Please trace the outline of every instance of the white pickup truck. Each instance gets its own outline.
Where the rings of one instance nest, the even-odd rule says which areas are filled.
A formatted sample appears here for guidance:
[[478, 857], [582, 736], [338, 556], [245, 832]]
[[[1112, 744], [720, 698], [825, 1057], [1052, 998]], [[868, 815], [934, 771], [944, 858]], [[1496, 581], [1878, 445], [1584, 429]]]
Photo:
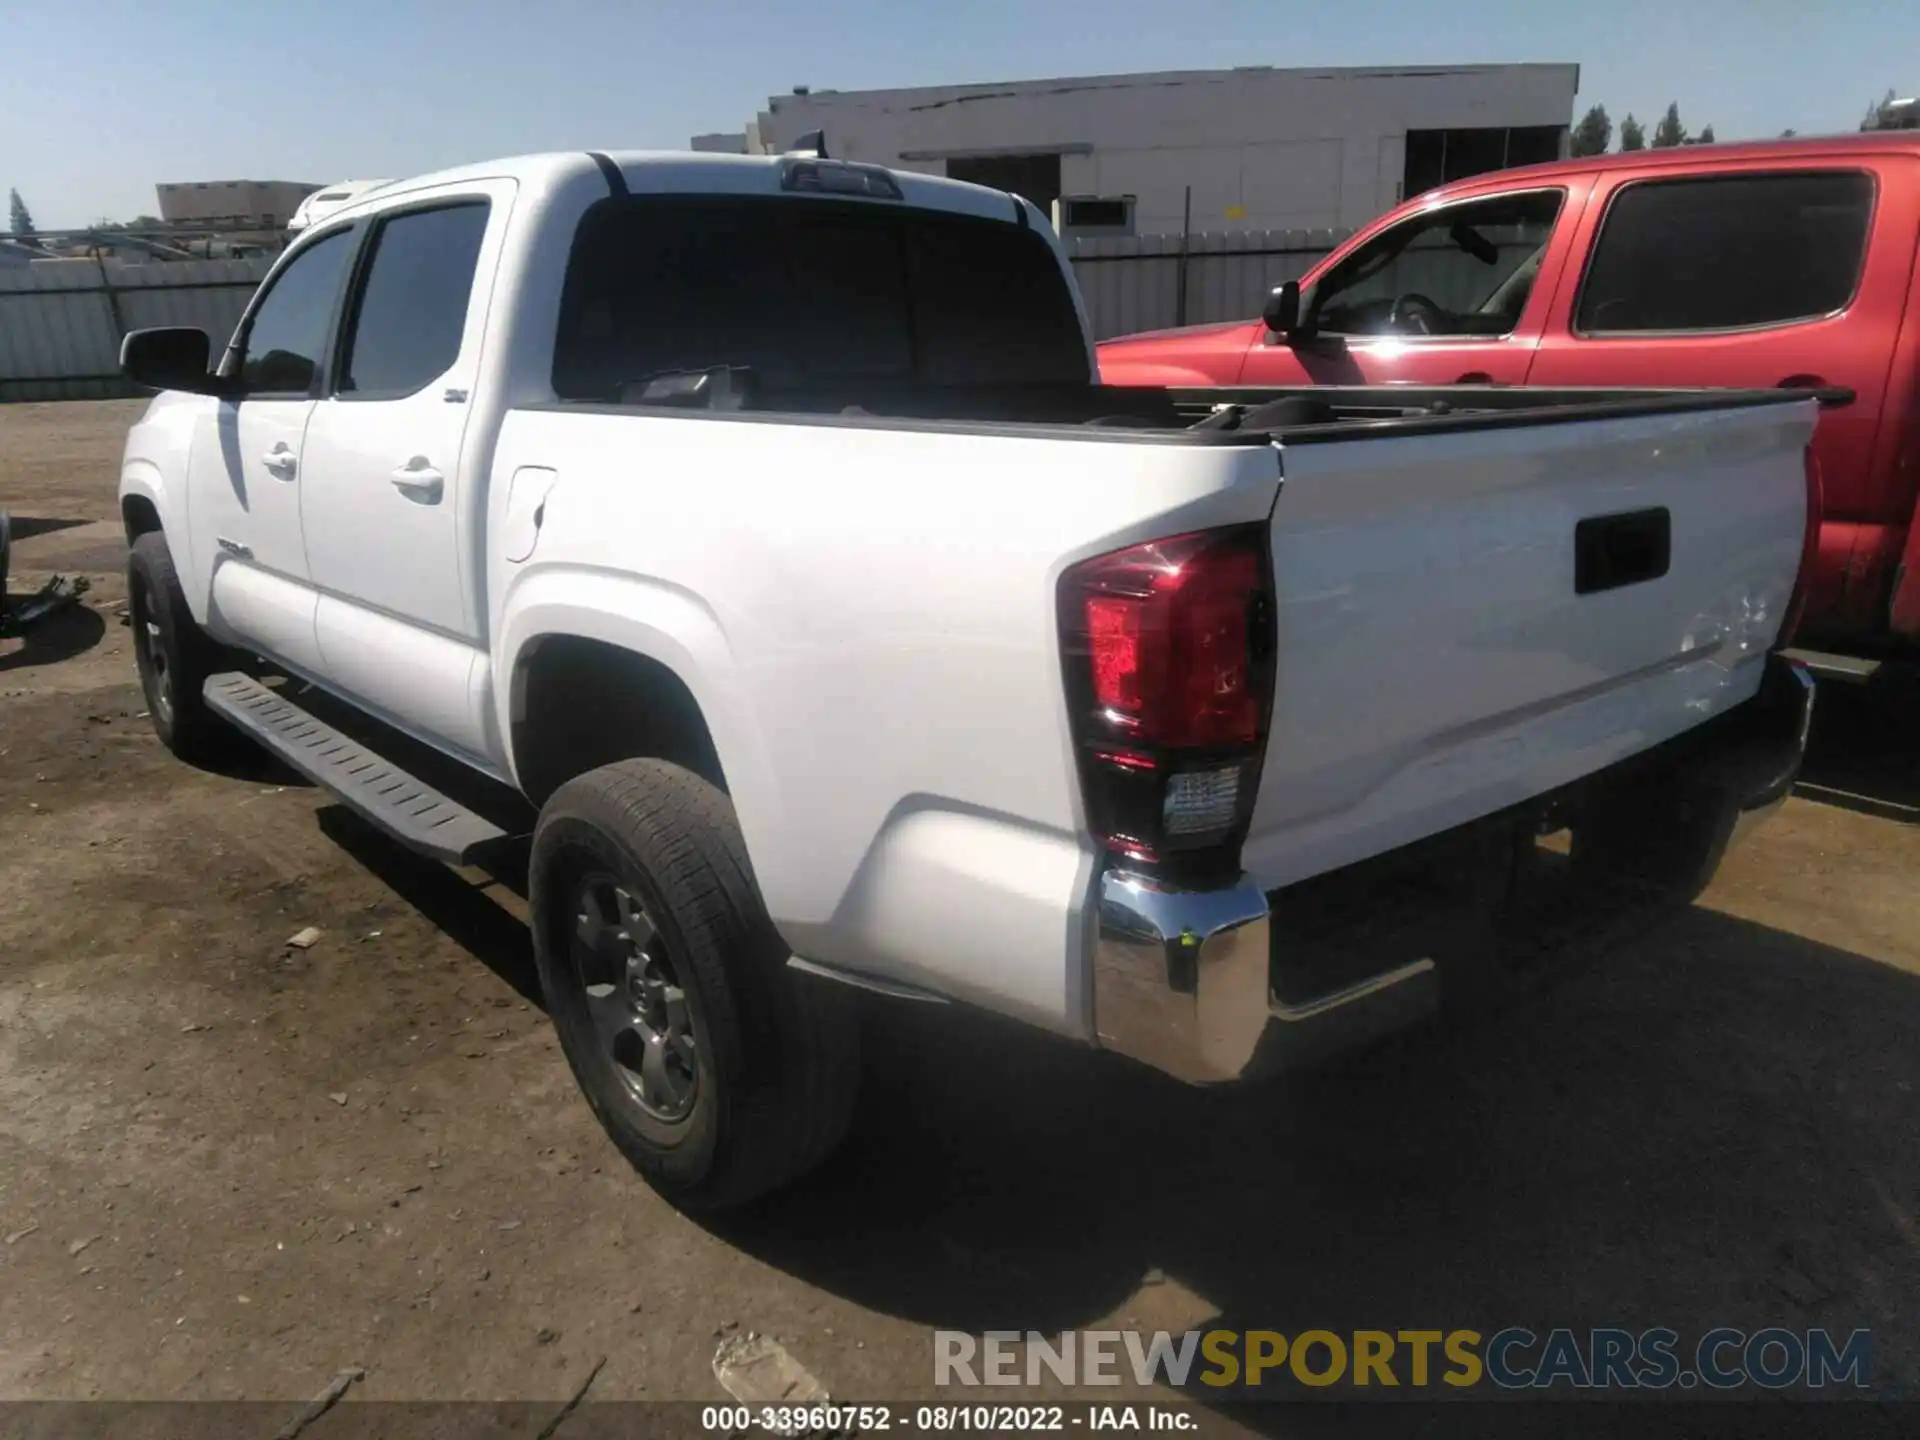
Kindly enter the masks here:
[[[138, 667], [162, 741], [191, 759], [247, 734], [407, 844], [457, 863], [496, 847], [526, 857], [536, 962], [564, 1052], [607, 1131], [652, 1182], [683, 1205], [727, 1205], [767, 1192], [821, 1158], [845, 1128], [859, 1071], [852, 989], [980, 1006], [1194, 1081], [1220, 1081], [1403, 1023], [1433, 1007], [1449, 973], [1416, 912], [1385, 941], [1313, 951], [1287, 919], [1294, 898], [1338, 873], [1373, 876], [1439, 853], [1495, 875], [1543, 830], [1571, 827], [1573, 864], [1639, 865], [1698, 884], [1738, 820], [1782, 798], [1803, 750], [1812, 686], [1778, 651], [1803, 563], [1815, 398], [1789, 393], [1361, 389], [1190, 391], [1103, 388], [1061, 245], [1031, 204], [994, 190], [824, 158], [575, 153], [509, 160], [382, 186], [303, 232], [266, 279], [221, 357], [197, 329], [130, 334], [123, 369], [160, 393], [128, 438], [121, 478]], [[517, 791], [539, 811], [518, 833], [395, 762], [401, 734]], [[1486, 906], [1499, 887], [1450, 881], [1425, 893]], [[327, 724], [286, 676], [346, 702]]]

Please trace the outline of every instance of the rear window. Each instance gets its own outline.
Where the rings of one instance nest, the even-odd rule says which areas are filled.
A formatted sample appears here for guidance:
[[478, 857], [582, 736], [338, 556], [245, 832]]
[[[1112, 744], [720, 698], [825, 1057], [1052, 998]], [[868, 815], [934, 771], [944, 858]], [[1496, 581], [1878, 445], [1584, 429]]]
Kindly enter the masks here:
[[1823, 316], [1844, 308], [1851, 299], [1861, 270], [1873, 206], [1873, 181], [1857, 172], [1813, 172], [1636, 183], [1621, 190], [1608, 209], [1578, 302], [1575, 329], [1594, 334], [1709, 331], [1784, 324]]
[[667, 372], [724, 366], [747, 367], [758, 381], [773, 387], [874, 380], [957, 386], [1089, 381], [1089, 363], [1077, 314], [1053, 251], [1039, 233], [1010, 223], [874, 204], [782, 197], [631, 197], [602, 200], [582, 218], [568, 265], [555, 350], [554, 389], [562, 399], [615, 399], [624, 387]]

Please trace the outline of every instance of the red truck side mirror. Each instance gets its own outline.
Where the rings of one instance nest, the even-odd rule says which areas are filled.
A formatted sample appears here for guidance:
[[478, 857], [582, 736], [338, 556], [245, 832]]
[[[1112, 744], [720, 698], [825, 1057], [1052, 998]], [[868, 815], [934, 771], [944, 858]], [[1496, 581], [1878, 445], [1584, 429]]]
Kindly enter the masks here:
[[1262, 318], [1267, 330], [1276, 335], [1285, 335], [1298, 330], [1300, 321], [1301, 291], [1298, 281], [1290, 280], [1272, 288], [1263, 308]]

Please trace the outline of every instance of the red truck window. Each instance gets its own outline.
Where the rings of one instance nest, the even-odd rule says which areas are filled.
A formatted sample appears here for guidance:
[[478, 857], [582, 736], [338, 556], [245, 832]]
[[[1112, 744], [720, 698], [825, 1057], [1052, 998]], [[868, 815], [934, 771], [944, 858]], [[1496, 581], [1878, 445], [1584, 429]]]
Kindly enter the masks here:
[[1635, 183], [1620, 190], [1608, 209], [1577, 303], [1574, 329], [1597, 335], [1723, 331], [1785, 324], [1826, 316], [1846, 307], [1858, 284], [1875, 195], [1871, 176], [1855, 172], [1826, 171], [1795, 174], [1737, 175]]
[[1498, 337], [1512, 332], [1519, 322], [1564, 199], [1564, 191], [1551, 189], [1465, 202], [1420, 214], [1382, 231], [1343, 259], [1313, 287], [1308, 302], [1310, 323], [1321, 333], [1353, 335], [1399, 334]]

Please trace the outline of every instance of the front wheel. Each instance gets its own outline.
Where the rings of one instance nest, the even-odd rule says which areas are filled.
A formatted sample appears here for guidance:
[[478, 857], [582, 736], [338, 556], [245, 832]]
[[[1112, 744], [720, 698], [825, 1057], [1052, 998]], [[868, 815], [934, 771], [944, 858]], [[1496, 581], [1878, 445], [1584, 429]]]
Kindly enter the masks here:
[[608, 1135], [657, 1190], [687, 1209], [716, 1209], [748, 1202], [792, 1180], [825, 1157], [843, 1136], [851, 1116], [860, 1070], [852, 996], [829, 981], [795, 971], [755, 887], [730, 801], [717, 787], [680, 767], [657, 760], [628, 760], [597, 769], [564, 784], [543, 808], [533, 841], [529, 893], [538, 970], [552, 1018], [570, 1066]]
[[202, 631], [191, 615], [164, 535], [156, 531], [140, 535], [130, 548], [128, 565], [129, 615], [136, 666], [154, 729], [165, 747], [179, 758], [198, 763], [216, 760], [236, 747], [242, 737], [203, 703], [202, 687], [207, 677], [222, 668], [228, 657], [220, 645]]

